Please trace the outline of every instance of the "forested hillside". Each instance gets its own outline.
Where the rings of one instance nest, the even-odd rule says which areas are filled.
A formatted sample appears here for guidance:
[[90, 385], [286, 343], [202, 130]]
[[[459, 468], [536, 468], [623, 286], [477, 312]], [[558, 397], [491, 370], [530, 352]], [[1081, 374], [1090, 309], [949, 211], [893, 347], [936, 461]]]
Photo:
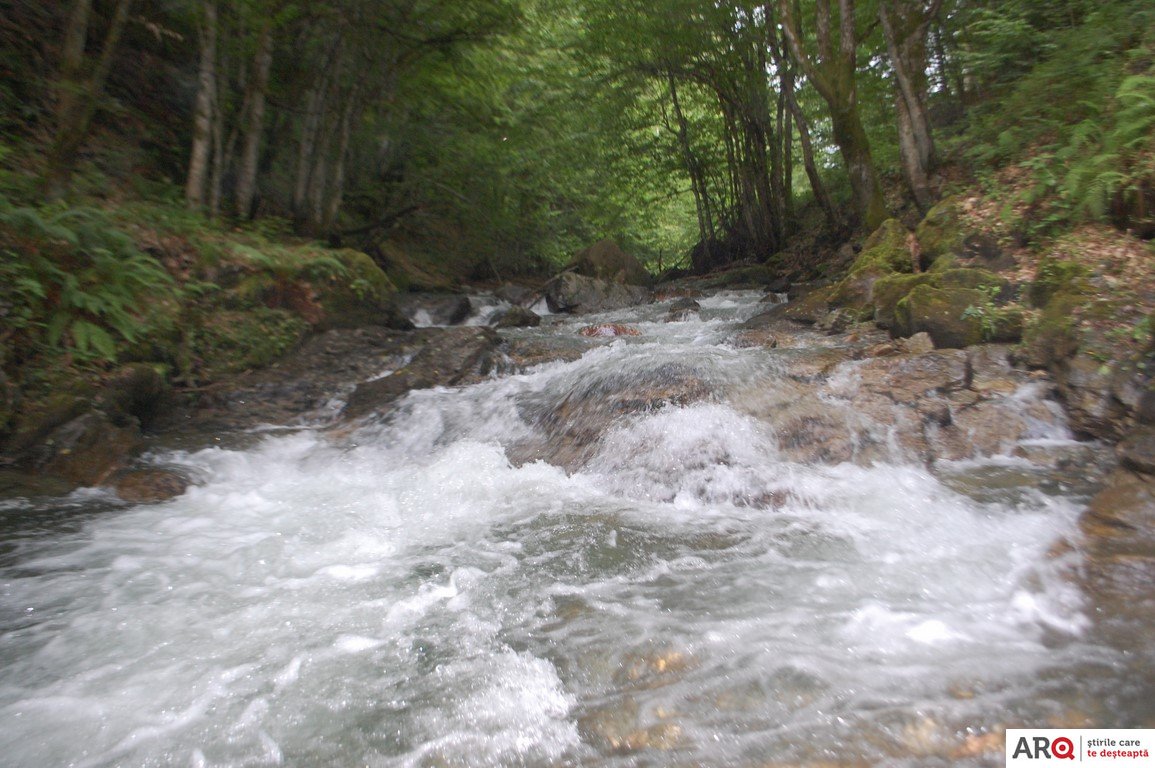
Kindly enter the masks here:
[[[612, 238], [657, 274], [675, 267], [702, 272], [741, 261], [765, 264], [789, 280], [835, 275], [848, 265], [844, 251], [893, 216], [912, 229], [937, 202], [953, 195], [994, 246], [1024, 253], [1027, 280], [1042, 257], [1092, 251], [1113, 254], [1110, 279], [1131, 289], [1145, 272], [1155, 228], [1155, 12], [1147, 0], [833, 0], [705, 3], [694, 0], [334, 0], [330, 2], [175, 0], [4, 0], [0, 5], [0, 307], [5, 378], [27, 388], [64, 363], [101, 367], [134, 360], [160, 365], [172, 380], [193, 387], [228, 370], [264, 363], [316, 328], [385, 309], [392, 292], [551, 272], [596, 240]], [[1135, 296], [1114, 332], [1146, 339], [1148, 298]]]

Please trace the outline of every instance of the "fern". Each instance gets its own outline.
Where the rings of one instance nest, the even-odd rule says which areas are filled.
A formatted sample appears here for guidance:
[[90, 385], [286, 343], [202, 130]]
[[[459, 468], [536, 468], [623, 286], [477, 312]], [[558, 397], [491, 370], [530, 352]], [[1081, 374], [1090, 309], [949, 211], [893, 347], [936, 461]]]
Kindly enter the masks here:
[[11, 206], [0, 198], [0, 300], [17, 342], [73, 353], [80, 360], [116, 361], [118, 339], [132, 342], [146, 329], [139, 310], [145, 303], [173, 292], [173, 280], [157, 262], [139, 251], [129, 236], [112, 226], [103, 212], [82, 208], [48, 214], [44, 209]]

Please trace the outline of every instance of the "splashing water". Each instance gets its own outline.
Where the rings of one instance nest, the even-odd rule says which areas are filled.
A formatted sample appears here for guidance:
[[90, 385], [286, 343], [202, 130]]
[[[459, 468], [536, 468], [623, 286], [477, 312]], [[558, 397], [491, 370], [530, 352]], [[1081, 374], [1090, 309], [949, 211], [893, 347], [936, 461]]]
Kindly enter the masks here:
[[[316, 430], [267, 437], [254, 448], [166, 455], [203, 479], [182, 497], [161, 505], [123, 507], [94, 491], [51, 502], [11, 501], [2, 508], [10, 534], [0, 577], [0, 764], [87, 766], [758, 765], [858, 761], [867, 764], [999, 764], [1001, 749], [967, 752], [969, 739], [1092, 705], [1115, 663], [1110, 652], [1084, 640], [1086, 600], [1064, 575], [1075, 555], [1050, 556], [1054, 543], [1073, 534], [1082, 499], [1021, 488], [1005, 494], [970, 495], [911, 463], [811, 466], [781, 459], [772, 425], [730, 407], [726, 392], [784, 366], [774, 351], [736, 349], [723, 343], [736, 322], [756, 311], [752, 294], [725, 294], [703, 301], [700, 319], [663, 325], [661, 307], [611, 313], [593, 320], [633, 323], [644, 335], [602, 343], [575, 363], [557, 363], [463, 389], [413, 392], [392, 415], [339, 442]], [[562, 403], [617, 397], [617, 410], [584, 410], [580, 418], [607, 421], [568, 471], [525, 454], [525, 446], [552, 439], [540, 415]], [[617, 393], [654, 381], [695, 395], [629, 408]]]

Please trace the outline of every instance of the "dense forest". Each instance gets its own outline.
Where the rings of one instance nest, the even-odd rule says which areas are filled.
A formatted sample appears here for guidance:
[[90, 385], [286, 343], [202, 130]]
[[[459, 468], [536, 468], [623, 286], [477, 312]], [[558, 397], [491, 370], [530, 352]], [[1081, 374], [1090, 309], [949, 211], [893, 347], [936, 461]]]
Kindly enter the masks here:
[[[27, 360], [60, 353], [80, 361], [160, 360], [194, 384], [203, 353], [184, 329], [217, 311], [232, 262], [266, 274], [264, 305], [273, 310], [294, 306], [292, 270], [345, 275], [365, 253], [402, 289], [550, 272], [595, 240], [611, 237], [658, 274], [675, 267], [699, 272], [741, 261], [769, 264], [794, 277], [821, 274], [840, 244], [867, 234], [890, 216], [912, 228], [937, 201], [953, 194], [980, 195], [1005, 242], [1031, 249], [1088, 222], [1143, 241], [1155, 234], [1155, 13], [1147, 0], [776, 0], [769, 2], [482, 0], [243, 0], [77, 0], [55, 3], [6, 0], [0, 6], [0, 224], [4, 365], [12, 379]], [[146, 339], [167, 333], [177, 351], [141, 350]], [[287, 340], [298, 332], [278, 320]]]

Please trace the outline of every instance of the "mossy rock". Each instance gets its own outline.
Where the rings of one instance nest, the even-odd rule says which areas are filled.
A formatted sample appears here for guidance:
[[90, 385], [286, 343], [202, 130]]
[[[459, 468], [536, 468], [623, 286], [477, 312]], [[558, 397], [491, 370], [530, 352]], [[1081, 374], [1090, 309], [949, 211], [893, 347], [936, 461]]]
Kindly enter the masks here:
[[908, 337], [920, 332], [927, 332], [938, 348], [963, 348], [984, 341], [984, 325], [981, 312], [972, 310], [987, 305], [987, 296], [982, 291], [968, 288], [936, 288], [929, 285], [921, 285], [916, 287], [897, 304], [895, 312], [895, 325], [892, 333], [897, 337]]
[[863, 317], [873, 316], [874, 306], [873, 288], [877, 280], [896, 273], [913, 273], [913, 266], [907, 240], [909, 233], [899, 220], [888, 219], [867, 240], [845, 278], [834, 287], [830, 295], [829, 302], [832, 307], [852, 309]]
[[224, 310], [213, 315], [195, 334], [193, 351], [197, 361], [197, 369], [201, 378], [212, 380], [249, 369], [263, 367], [277, 360], [293, 348], [308, 333], [310, 326], [305, 320], [285, 310], [264, 308], [243, 311]]
[[1038, 368], [1051, 368], [1056, 364], [1073, 356], [1079, 350], [1080, 342], [1078, 330], [1074, 317], [1075, 311], [1085, 302], [1081, 296], [1061, 293], [1052, 297], [1046, 308], [1031, 321], [1026, 323], [1023, 332], [1023, 346], [1024, 358], [1028, 365]]
[[1020, 306], [997, 307], [991, 314], [986, 341], [994, 343], [1017, 343], [1022, 340], [1026, 322], [1026, 314]]
[[992, 295], [1000, 294], [1010, 289], [1011, 285], [1009, 280], [991, 271], [977, 268], [953, 268], [932, 273], [937, 286], [942, 287], [968, 288], [981, 290]]
[[1048, 258], [1040, 262], [1035, 281], [1031, 283], [1027, 290], [1027, 297], [1033, 307], [1044, 308], [1061, 292], [1072, 296], [1091, 292], [1088, 282], [1090, 271], [1083, 265], [1073, 261], [1053, 259]]
[[378, 325], [397, 328], [411, 327], [396, 308], [394, 301], [398, 289], [383, 270], [365, 253], [350, 249], [344, 249], [330, 254], [342, 267], [344, 272], [320, 271], [306, 276], [317, 292], [317, 300], [323, 310], [316, 326], [322, 329], [357, 327], [368, 325]]
[[20, 408], [12, 417], [10, 434], [3, 444], [4, 453], [12, 457], [20, 457], [46, 438], [56, 428], [80, 416], [91, 408], [95, 391], [87, 381], [78, 377], [75, 381], [62, 386], [41, 397], [24, 397]]
[[927, 273], [895, 274], [887, 275], [876, 280], [873, 287], [874, 319], [875, 324], [880, 328], [889, 330], [895, 326], [895, 313], [898, 303], [916, 287], [922, 285], [933, 284], [935, 277]]
[[944, 258], [957, 257], [962, 251], [966, 236], [963, 229], [957, 198], [947, 198], [931, 208], [917, 227], [915, 233], [920, 246], [922, 263], [929, 266]]
[[888, 272], [910, 273], [914, 271], [908, 242], [909, 232], [901, 222], [896, 219], [888, 219], [867, 239], [850, 269], [850, 274], [867, 269], [881, 268]]

